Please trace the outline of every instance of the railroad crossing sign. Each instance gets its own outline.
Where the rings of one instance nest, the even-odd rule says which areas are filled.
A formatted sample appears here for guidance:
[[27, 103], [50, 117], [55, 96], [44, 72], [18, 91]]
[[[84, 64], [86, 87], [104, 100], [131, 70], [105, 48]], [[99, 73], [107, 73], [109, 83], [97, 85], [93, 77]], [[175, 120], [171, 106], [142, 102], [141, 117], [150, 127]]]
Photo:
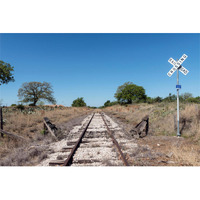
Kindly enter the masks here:
[[171, 77], [173, 73], [177, 70], [178, 70], [184, 74], [185, 75], [187, 75], [189, 71], [181, 65], [186, 59], [188, 56], [186, 54], [182, 54], [184, 55], [177, 61], [176, 61], [172, 58], [171, 58], [167, 61], [174, 66], [172, 68], [167, 74], [170, 78]]
[[183, 54], [181, 58], [177, 61], [176, 61], [172, 58], [171, 58], [167, 61], [174, 66], [172, 68], [167, 74], [170, 78], [177, 69], [177, 83], [176, 87], [177, 91], [177, 136], [179, 137], [181, 136], [179, 130], [179, 89], [181, 89], [181, 85], [179, 85], [179, 71], [183, 73], [185, 75], [187, 75], [189, 71], [181, 65], [186, 59], [188, 56], [185, 54]]

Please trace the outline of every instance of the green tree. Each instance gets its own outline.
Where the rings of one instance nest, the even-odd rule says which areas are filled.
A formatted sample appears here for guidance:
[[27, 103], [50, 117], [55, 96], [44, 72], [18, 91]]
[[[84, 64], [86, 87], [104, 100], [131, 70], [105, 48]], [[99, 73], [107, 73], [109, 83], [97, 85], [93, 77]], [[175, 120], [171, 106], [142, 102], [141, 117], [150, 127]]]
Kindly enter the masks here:
[[147, 97], [146, 97], [145, 93], [145, 89], [141, 86], [138, 86], [134, 84], [131, 82], [127, 82], [120, 86], [119, 86], [115, 94], [115, 98], [117, 99], [119, 103], [124, 104], [130, 104], [134, 102], [138, 102], [145, 101]]
[[191, 97], [187, 98], [186, 102], [195, 103], [200, 103], [200, 97]]
[[170, 95], [166, 97], [162, 100], [165, 102], [172, 102], [176, 101], [177, 98], [176, 95], [173, 94], [173, 96], [170, 92], [169, 94]]
[[5, 84], [9, 83], [7, 82], [12, 82], [14, 81], [14, 77], [12, 73], [14, 71], [14, 67], [13, 67], [8, 63], [6, 63], [1, 60], [0, 61], [0, 85]]
[[163, 99], [160, 97], [158, 96], [154, 98], [153, 101], [153, 102], [158, 103], [162, 102]]
[[184, 102], [185, 101], [189, 98], [192, 98], [193, 96], [191, 93], [187, 92], [180, 95], [180, 98], [182, 98]]
[[104, 107], [112, 106], [118, 104], [118, 102], [116, 101], [111, 102], [110, 100], [107, 100], [104, 104], [103, 108]]
[[110, 100], [108, 100], [104, 103], [104, 107], [106, 107], [110, 106], [110, 102], [111, 104]]
[[30, 102], [31, 104], [31, 105], [35, 106], [38, 101], [42, 99], [42, 100], [47, 101], [51, 103], [56, 104], [56, 101], [54, 97], [53, 96], [53, 90], [51, 84], [47, 82], [42, 82], [44, 83], [38, 82], [27, 82], [23, 83], [21, 88], [18, 91], [18, 97], [23, 100], [20, 101], [26, 103]]
[[153, 98], [149, 97], [146, 98], [146, 103], [151, 104], [153, 103]]
[[83, 99], [83, 97], [79, 98], [78, 98], [73, 101], [72, 106], [73, 107], [85, 107], [86, 105], [86, 104]]

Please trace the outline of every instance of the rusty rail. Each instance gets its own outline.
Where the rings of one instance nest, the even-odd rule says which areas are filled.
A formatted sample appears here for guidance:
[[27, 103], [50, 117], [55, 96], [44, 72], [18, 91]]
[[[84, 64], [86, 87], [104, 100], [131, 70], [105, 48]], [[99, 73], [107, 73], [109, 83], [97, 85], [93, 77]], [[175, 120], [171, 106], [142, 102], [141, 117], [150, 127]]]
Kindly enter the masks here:
[[82, 139], [84, 136], [93, 118], [95, 113], [93, 113], [93, 114], [87, 125], [81, 134], [81, 135], [76, 143], [67, 159], [65, 161], [63, 165], [64, 166], [70, 166], [72, 164], [73, 158], [74, 155], [76, 151], [80, 145], [80, 144], [82, 141]]
[[101, 112], [101, 116], [106, 126], [107, 131], [112, 139], [113, 142], [116, 146], [119, 152], [121, 158], [125, 166], [129, 166], [128, 161], [127, 162], [126, 158], [121, 150], [121, 149], [117, 141], [112, 133], [112, 132], [109, 128], [102, 113]]

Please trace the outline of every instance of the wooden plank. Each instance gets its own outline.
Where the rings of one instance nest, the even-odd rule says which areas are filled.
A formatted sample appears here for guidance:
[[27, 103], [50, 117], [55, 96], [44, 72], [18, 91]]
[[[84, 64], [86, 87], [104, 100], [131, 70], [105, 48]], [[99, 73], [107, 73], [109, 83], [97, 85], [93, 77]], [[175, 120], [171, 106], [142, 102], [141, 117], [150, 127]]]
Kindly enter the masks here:
[[66, 150], [67, 149], [73, 149], [73, 146], [67, 146], [69, 147], [65, 147], [61, 148]]
[[[69, 141], [68, 140], [67, 145], [72, 146], [70, 145], [74, 145], [78, 142], [76, 141]], [[82, 141], [82, 143], [85, 143], [83, 144], [88, 143], [89, 143], [89, 141]]]
[[58, 141], [57, 137], [55, 135], [51, 129], [47, 124], [45, 120], [44, 119], [44, 123], [50, 133], [55, 140]]
[[26, 140], [24, 137], [16, 135], [17, 134], [13, 134], [5, 131], [1, 129], [0, 130], [1, 133], [6, 135], [10, 137], [12, 137], [16, 139], [19, 139]]
[[[75, 164], [89, 164], [99, 162], [101, 162], [101, 160], [93, 159], [84, 159], [86, 160], [82, 159], [84, 160], [76, 160], [72, 162]], [[63, 165], [64, 164], [64, 160], [53, 160], [49, 162], [49, 165], [52, 166], [59, 165]]]
[[49, 162], [49, 165], [52, 166], [56, 165], [60, 165], [64, 164], [65, 160], [53, 160]]
[[72, 150], [70, 149], [62, 149], [58, 152], [70, 152]]
[[69, 146], [74, 145], [78, 142], [76, 141], [68, 141], [67, 144]]
[[75, 160], [74, 159], [73, 164], [89, 164], [99, 162], [103, 162], [101, 160], [93, 159], [82, 159], [80, 160]]

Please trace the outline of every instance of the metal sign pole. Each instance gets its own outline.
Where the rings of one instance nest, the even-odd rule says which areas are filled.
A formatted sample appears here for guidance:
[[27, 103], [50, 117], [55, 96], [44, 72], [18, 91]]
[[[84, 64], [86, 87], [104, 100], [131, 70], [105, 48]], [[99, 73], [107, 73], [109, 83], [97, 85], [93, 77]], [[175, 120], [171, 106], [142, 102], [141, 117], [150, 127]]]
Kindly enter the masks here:
[[179, 89], [181, 89], [181, 85], [179, 85], [179, 71], [185, 75], [187, 75], [189, 71], [185, 68], [182, 65], [182, 64], [186, 59], [188, 56], [185, 54], [184, 53], [180, 59], [176, 61], [172, 58], [169, 59], [168, 62], [173, 65], [173, 66], [169, 72], [167, 74], [170, 78], [177, 69], [177, 86], [176, 84], [177, 92], [177, 137], [180, 137], [181, 135], [179, 129]]
[[[177, 137], [180, 137], [181, 136], [179, 130], [179, 88], [177, 88]], [[179, 85], [179, 70], [177, 70], [177, 85]]]

